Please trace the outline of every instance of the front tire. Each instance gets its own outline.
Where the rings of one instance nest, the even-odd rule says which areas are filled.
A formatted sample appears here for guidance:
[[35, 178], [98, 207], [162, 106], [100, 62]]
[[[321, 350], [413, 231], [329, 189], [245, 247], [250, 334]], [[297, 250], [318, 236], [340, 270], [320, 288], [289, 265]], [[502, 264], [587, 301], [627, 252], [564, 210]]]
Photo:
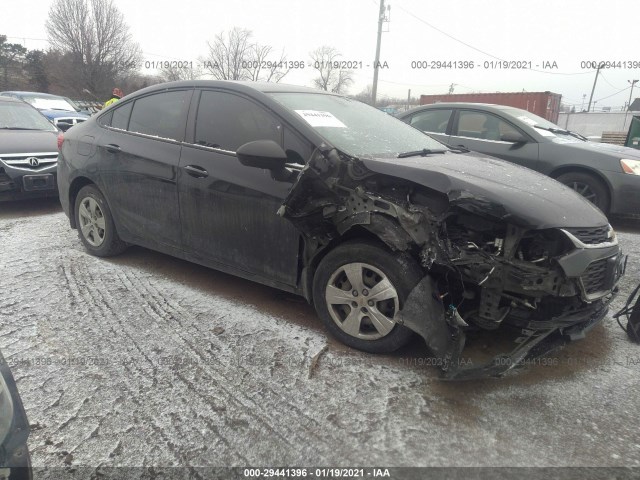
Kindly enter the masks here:
[[95, 185], [87, 185], [80, 190], [75, 201], [75, 218], [79, 237], [88, 253], [100, 257], [107, 257], [116, 255], [124, 251], [127, 247], [126, 243], [121, 240], [117, 233], [111, 212], [103, 195]]
[[595, 205], [607, 215], [609, 211], [609, 193], [605, 184], [598, 178], [590, 174], [582, 172], [568, 172], [557, 177], [556, 180], [571, 188]]
[[320, 263], [314, 277], [313, 288], [313, 300], [318, 315], [332, 335], [348, 346], [371, 353], [388, 353], [394, 351], [408, 343], [413, 334], [409, 329], [394, 322], [393, 318], [402, 307], [410, 292], [424, 275], [417, 263], [407, 255], [390, 252], [379, 246], [362, 242], [349, 242], [335, 248]]

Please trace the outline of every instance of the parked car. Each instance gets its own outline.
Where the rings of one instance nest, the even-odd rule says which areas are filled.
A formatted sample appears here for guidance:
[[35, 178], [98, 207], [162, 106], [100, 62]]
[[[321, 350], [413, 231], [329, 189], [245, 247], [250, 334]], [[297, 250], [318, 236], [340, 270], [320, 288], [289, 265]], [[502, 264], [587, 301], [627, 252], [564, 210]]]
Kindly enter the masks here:
[[16, 99], [0, 96], [0, 200], [8, 200], [57, 195], [56, 168], [58, 153], [57, 141], [59, 130], [53, 125], [37, 110], [24, 102]]
[[599, 207], [605, 214], [636, 214], [640, 212], [640, 152], [635, 149], [593, 142], [578, 134], [564, 129], [530, 112], [509, 106], [468, 103], [438, 103], [419, 107], [398, 115], [402, 120], [423, 131], [441, 142], [500, 158], [541, 172], [572, 188]]
[[0, 92], [0, 96], [6, 96], [19, 99], [30, 104], [36, 108], [56, 126], [62, 130], [65, 131], [73, 126], [86, 120], [90, 117], [89, 112], [83, 111], [72, 101], [66, 97], [36, 92], [12, 91]]
[[[134, 243], [300, 295], [312, 302], [328, 330], [347, 345], [369, 352], [390, 352], [405, 344], [415, 331], [423, 337], [449, 379], [502, 374], [530, 355], [539, 355], [556, 344], [580, 337], [604, 317], [625, 263], [615, 235], [602, 213], [574, 191], [538, 173], [500, 160], [450, 149], [394, 117], [362, 103], [331, 93], [272, 83], [197, 81], [160, 84], [137, 92], [65, 133], [57, 169], [61, 204], [89, 254], [112, 256]], [[509, 323], [522, 331], [513, 354], [486, 366], [464, 366], [457, 362], [469, 329], [494, 329]]]
[[32, 478], [30, 457], [27, 442], [30, 431], [25, 411], [9, 366], [0, 352], [0, 477], [12, 480], [26, 480]]

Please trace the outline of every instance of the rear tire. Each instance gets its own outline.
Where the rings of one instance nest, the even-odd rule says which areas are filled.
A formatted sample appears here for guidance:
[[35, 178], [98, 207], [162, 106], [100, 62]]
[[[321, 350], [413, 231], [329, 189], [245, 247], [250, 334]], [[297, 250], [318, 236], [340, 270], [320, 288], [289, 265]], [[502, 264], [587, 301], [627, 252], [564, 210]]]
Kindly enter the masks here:
[[75, 201], [75, 219], [79, 237], [88, 253], [100, 257], [107, 257], [116, 255], [121, 253], [127, 248], [127, 244], [120, 239], [117, 233], [111, 212], [103, 195], [95, 185], [87, 185], [80, 190]]
[[394, 351], [408, 343], [414, 332], [392, 321], [398, 310], [402, 308], [410, 292], [424, 275], [420, 267], [412, 258], [405, 254], [394, 253], [374, 244], [361, 242], [349, 242], [334, 248], [320, 263], [314, 277], [313, 288], [313, 300], [318, 315], [332, 335], [348, 346], [371, 353], [386, 353]]
[[598, 178], [590, 174], [582, 172], [568, 172], [557, 177], [556, 180], [571, 188], [595, 205], [606, 214], [608, 214], [610, 205], [609, 192], [605, 184]]

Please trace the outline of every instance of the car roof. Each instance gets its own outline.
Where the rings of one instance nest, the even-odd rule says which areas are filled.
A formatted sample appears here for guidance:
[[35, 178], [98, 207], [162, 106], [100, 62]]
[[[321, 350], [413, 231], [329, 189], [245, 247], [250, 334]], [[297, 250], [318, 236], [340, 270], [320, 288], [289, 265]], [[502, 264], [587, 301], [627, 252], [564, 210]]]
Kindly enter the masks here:
[[15, 103], [22, 103], [20, 104], [26, 103], [21, 100], [16, 98], [3, 96], [0, 95], [0, 101], [4, 102]]
[[309, 93], [333, 95], [339, 95], [334, 93], [302, 86], [276, 83], [270, 82], [236, 81], [222, 80], [187, 80], [183, 81], [167, 82], [150, 86], [144, 89], [133, 92], [137, 95], [140, 93], [147, 93], [174, 88], [186, 87], [191, 88], [206, 87], [213, 88], [217, 87], [221, 88], [225, 88], [247, 93], [254, 91], [265, 93], [279, 92], [284, 93]]
[[505, 105], [493, 104], [485, 103], [463, 102], [439, 102], [431, 104], [421, 105], [409, 111], [416, 111], [427, 107], [430, 108], [473, 108], [482, 110], [491, 111], [502, 111], [512, 109], [519, 109], [516, 107]]
[[29, 91], [2, 91], [4, 92], [0, 92], [0, 94], [11, 93], [9, 94], [22, 95], [32, 95], [41, 97], [58, 98], [64, 98], [63, 96], [46, 93]]

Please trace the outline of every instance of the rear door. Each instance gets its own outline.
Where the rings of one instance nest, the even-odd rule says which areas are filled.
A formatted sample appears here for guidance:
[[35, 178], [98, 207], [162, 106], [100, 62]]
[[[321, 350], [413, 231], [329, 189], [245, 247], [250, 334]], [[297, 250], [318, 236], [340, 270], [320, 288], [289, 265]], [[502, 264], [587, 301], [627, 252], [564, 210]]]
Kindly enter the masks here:
[[313, 147], [294, 132], [269, 110], [251, 99], [231, 92], [218, 90], [204, 90], [196, 94], [188, 141], [184, 145], [180, 162], [179, 191], [183, 242], [186, 250], [194, 257], [207, 263], [215, 262], [264, 278], [292, 286], [297, 284], [298, 260], [300, 234], [291, 224], [276, 214], [291, 186], [290, 183], [273, 180], [269, 171], [241, 165], [235, 154], [238, 147], [250, 141], [261, 140], [272, 140], [283, 146], [293, 161], [303, 161], [309, 158]]
[[123, 230], [124, 235], [144, 245], [161, 249], [181, 249], [181, 236], [177, 184], [177, 175], [181, 149], [192, 90], [173, 90], [145, 96], [118, 106], [106, 117], [99, 122], [108, 127], [100, 139], [98, 150], [103, 187], [119, 228]]
[[[530, 168], [536, 169], [539, 152], [538, 143], [515, 125], [502, 117], [486, 111], [459, 108], [453, 122], [452, 134], [449, 141], [452, 146], [460, 146], [470, 150], [493, 156]], [[514, 134], [520, 134], [527, 139], [527, 143], [516, 143], [502, 140], [502, 138]]]

